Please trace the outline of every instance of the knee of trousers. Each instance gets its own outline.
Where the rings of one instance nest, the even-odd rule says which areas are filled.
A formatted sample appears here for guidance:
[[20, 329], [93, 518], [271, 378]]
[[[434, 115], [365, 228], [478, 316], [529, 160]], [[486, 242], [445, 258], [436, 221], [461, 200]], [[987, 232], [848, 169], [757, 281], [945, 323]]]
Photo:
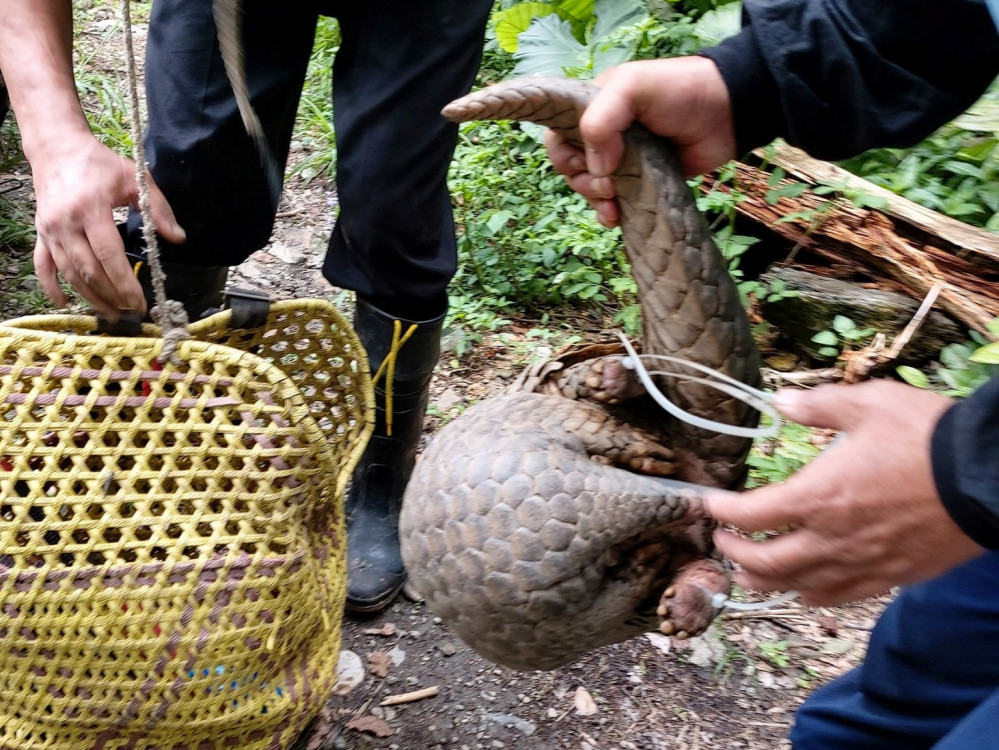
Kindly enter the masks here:
[[[273, 227], [273, 212], [269, 210], [253, 212], [239, 209], [235, 203], [227, 206], [223, 201], [206, 203], [183, 210], [174, 209], [178, 222], [185, 231], [187, 238], [183, 244], [174, 245], [161, 241], [161, 250], [164, 261], [201, 267], [234, 266], [243, 262], [254, 252], [265, 246], [269, 240]], [[124, 239], [127, 251], [140, 254], [144, 247], [140, 217], [134, 209], [130, 212]]]

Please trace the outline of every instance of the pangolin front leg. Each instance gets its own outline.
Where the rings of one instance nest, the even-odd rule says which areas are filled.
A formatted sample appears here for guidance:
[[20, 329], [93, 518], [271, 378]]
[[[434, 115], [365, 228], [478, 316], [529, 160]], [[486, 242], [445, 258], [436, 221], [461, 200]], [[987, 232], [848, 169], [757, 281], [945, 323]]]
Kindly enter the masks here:
[[623, 358], [619, 356], [608, 356], [580, 362], [554, 374], [545, 385], [545, 392], [574, 399], [590, 399], [602, 403], [616, 405], [647, 393], [633, 370], [625, 367]]

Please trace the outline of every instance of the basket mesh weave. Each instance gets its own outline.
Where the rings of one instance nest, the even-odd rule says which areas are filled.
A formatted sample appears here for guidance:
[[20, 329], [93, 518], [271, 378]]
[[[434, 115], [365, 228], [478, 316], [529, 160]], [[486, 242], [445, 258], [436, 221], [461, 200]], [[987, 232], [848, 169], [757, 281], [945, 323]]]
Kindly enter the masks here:
[[1, 750], [53, 749], [274, 750], [288, 747], [321, 707], [334, 686], [346, 575], [341, 494], [372, 429], [373, 399], [367, 361], [356, 335], [330, 304], [320, 301], [274, 303], [265, 327], [230, 332], [227, 311], [189, 327], [194, 338], [179, 345], [182, 366], [156, 364], [162, 343], [152, 325], [138, 338], [93, 336], [93, 318], [61, 316], [23, 318], [0, 325], [0, 720]]

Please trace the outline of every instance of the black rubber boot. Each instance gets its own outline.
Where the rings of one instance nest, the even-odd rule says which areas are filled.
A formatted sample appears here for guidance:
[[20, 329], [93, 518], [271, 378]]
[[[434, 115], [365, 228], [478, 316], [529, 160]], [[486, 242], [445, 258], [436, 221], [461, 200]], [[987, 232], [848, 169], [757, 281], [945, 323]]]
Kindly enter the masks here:
[[[166, 295], [168, 299], [182, 302], [187, 312], [190, 323], [194, 322], [209, 314], [223, 308], [223, 291], [225, 287], [229, 270], [227, 266], [205, 267], [173, 263], [162, 263], [165, 276]], [[133, 269], [137, 268], [137, 277], [142, 287], [147, 303], [147, 314], [155, 304], [150, 271], [148, 263], [143, 256], [127, 253]]]
[[[160, 261], [164, 272], [167, 299], [180, 301], [187, 311], [189, 322], [195, 322], [223, 308], [223, 295], [229, 271], [228, 266], [198, 266]], [[126, 251], [126, 255], [141, 285], [147, 304], [146, 319], [149, 319], [149, 311], [155, 304], [150, 267], [146, 258], [141, 226], [123, 222], [116, 225]]]
[[[444, 315], [423, 322], [400, 320], [385, 313], [364, 300], [358, 298], [354, 326], [368, 354], [372, 375], [377, 372], [391, 349], [397, 320], [401, 338], [415, 325], [415, 330], [397, 352], [392, 381], [385, 372], [376, 385], [376, 424], [374, 433], [354, 473], [346, 504], [348, 536], [348, 577], [347, 610], [354, 612], [370, 613], [384, 609], [399, 592], [406, 579], [399, 546], [398, 525], [403, 492], [412, 472], [428, 400], [431, 377], [440, 355], [440, 336]], [[392, 395], [390, 431], [386, 420], [386, 390], [390, 386]]]

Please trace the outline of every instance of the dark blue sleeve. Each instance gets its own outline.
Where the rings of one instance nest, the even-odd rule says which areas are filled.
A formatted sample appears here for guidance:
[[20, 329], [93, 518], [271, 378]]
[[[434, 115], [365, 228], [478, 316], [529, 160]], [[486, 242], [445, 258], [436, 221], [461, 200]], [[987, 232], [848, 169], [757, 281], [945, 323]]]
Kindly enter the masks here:
[[[983, 93], [999, 71], [999, 35], [983, 0], [745, 0], [741, 33], [702, 53], [716, 63], [730, 91], [738, 146], [742, 154], [779, 136], [820, 158], [843, 159], [873, 147], [912, 145], [966, 109]], [[999, 382], [996, 378], [969, 398], [953, 406], [935, 427], [931, 452], [935, 484], [948, 512], [969, 536], [987, 548], [999, 548]]]
[[942, 417], [933, 434], [931, 451], [934, 477], [938, 491], [947, 510], [963, 531], [983, 547], [999, 550], [999, 378], [994, 378], [970, 397], [954, 405]]
[[782, 0], [744, 0], [742, 33], [702, 53], [717, 63], [731, 94], [738, 145], [742, 154], [781, 136], [819, 158], [842, 159], [874, 147], [912, 145], [966, 109], [983, 93], [999, 71], [999, 36], [983, 0]]

